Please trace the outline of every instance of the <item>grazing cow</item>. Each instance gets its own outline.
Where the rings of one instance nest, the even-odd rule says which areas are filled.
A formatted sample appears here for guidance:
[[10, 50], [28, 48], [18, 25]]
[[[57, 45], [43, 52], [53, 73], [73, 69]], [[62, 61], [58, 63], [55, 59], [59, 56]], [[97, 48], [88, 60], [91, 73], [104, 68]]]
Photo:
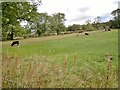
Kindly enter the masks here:
[[85, 35], [90, 35], [87, 33], [85, 33]]
[[19, 45], [19, 41], [16, 41], [12, 42], [11, 46], [18, 45]]
[[110, 27], [108, 30], [109, 31], [111, 31]]

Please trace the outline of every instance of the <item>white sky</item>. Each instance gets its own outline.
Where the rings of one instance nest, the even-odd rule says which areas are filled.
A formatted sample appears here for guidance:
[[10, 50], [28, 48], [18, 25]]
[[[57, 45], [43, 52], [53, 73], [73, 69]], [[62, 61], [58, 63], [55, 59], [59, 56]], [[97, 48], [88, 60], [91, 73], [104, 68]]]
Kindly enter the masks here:
[[43, 13], [43, 12], [47, 12], [50, 15], [54, 13], [59, 13], [57, 12], [65, 13], [66, 19], [67, 19], [65, 23], [65, 25], [69, 25], [76, 24], [81, 24], [85, 23], [85, 21], [89, 19], [92, 20], [96, 17], [99, 16], [102, 18], [102, 21], [107, 21], [112, 18], [111, 14], [110, 13], [114, 10], [118, 8], [118, 1], [120, 0], [42, 0], [42, 3], [40, 7], [38, 7], [38, 12]]

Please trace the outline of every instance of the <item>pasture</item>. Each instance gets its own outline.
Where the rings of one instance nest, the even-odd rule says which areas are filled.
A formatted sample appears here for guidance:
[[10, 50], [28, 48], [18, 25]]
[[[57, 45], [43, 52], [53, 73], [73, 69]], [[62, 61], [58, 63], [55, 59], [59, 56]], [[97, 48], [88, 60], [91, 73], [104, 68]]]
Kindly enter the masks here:
[[[102, 87], [100, 88], [111, 87], [118, 87], [118, 81], [117, 83], [118, 78], [117, 74], [118, 66], [118, 30], [113, 30], [109, 32], [104, 32], [98, 31], [89, 33], [89, 36], [82, 34], [77, 35], [75, 34], [68, 35], [52, 36], [43, 37], [20, 40], [20, 46], [10, 46], [12, 41], [6, 41], [2, 43], [2, 47], [3, 75], [3, 87], [43, 87], [41, 88], [47, 87], [54, 88], [58, 87], [73, 88], [83, 88], [81, 87], [89, 88], [94, 87], [92, 88]], [[113, 56], [111, 62], [107, 61], [109, 55]]]

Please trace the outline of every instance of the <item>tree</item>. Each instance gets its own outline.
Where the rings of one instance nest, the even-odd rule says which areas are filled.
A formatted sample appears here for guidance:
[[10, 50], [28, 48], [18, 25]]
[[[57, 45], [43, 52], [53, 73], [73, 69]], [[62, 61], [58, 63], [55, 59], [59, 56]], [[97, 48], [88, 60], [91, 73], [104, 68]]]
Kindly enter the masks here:
[[68, 26], [68, 31], [80, 31], [81, 29], [81, 25], [77, 24], [73, 24], [72, 26]]
[[[64, 23], [66, 19], [65, 18], [65, 14], [63, 13], [56, 13], [58, 14], [53, 14], [54, 21], [55, 23], [54, 22], [55, 29], [57, 33], [57, 35], [59, 35], [61, 30], [62, 30], [63, 26], [65, 29]], [[62, 28], [61, 29], [61, 27], [62, 27]]]
[[111, 27], [113, 27], [120, 28], [120, 9], [117, 9], [113, 11], [110, 13], [114, 16], [114, 20], [110, 21]]
[[114, 17], [115, 21], [116, 19], [120, 20], [120, 9], [115, 9], [117, 10], [112, 11], [112, 13], [111, 13]]
[[35, 32], [39, 35], [37, 36], [40, 36], [45, 33], [48, 29], [49, 19], [48, 20], [49, 17], [47, 13], [42, 13], [38, 14], [38, 17], [36, 19], [36, 24], [35, 22], [36, 28], [37, 31]]
[[93, 31], [95, 29], [93, 25], [91, 24], [91, 20], [87, 20], [86, 22], [87, 24], [85, 30], [88, 31]]
[[94, 19], [96, 21], [93, 22], [94, 28], [95, 28], [99, 30], [102, 28], [101, 23], [101, 18], [102, 17], [98, 16]]
[[45, 35], [51, 35], [53, 33], [57, 32], [57, 34], [60, 34], [60, 31], [65, 31], [66, 29], [65, 24], [64, 26], [64, 21], [65, 15], [63, 13], [59, 13], [51, 15], [49, 15], [46, 13], [38, 13], [38, 14], [35, 19], [34, 25], [36, 32], [37, 35], [38, 33], [38, 36]]
[[[37, 3], [41, 3], [39, 2], [36, 3], [31, 1], [32, 2], [2, 2], [2, 17], [3, 15], [2, 20], [2, 33], [3, 37], [7, 36], [9, 33], [10, 37], [10, 40], [14, 40], [13, 39], [14, 34], [16, 34], [16, 28], [18, 27], [20, 27], [20, 22], [24, 21], [33, 22], [34, 20], [35, 15], [36, 17], [37, 9], [37, 5], [40, 5]], [[20, 29], [21, 30], [22, 29], [18, 28], [19, 30], [18, 29], [18, 33]]]

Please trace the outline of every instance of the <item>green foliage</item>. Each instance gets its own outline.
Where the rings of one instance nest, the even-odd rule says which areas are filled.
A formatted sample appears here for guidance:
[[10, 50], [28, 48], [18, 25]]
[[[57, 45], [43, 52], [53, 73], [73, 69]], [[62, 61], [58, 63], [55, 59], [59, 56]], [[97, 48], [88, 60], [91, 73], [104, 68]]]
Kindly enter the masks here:
[[22, 33], [24, 32], [24, 28], [22, 32], [21, 30], [23, 29], [20, 29], [20, 22], [24, 21], [33, 22], [34, 20], [35, 15], [36, 17], [37, 9], [37, 5], [35, 3], [23, 2], [2, 2], [2, 17], [3, 15], [2, 20], [2, 28], [3, 28], [2, 32], [7, 32], [8, 35], [9, 33], [11, 38], [9, 39], [13, 39], [14, 34], [18, 34], [16, 32]]
[[[45, 35], [46, 33], [51, 34], [57, 32], [57, 34], [61, 34], [59, 33], [62, 32], [66, 30], [66, 28], [64, 24], [65, 18], [65, 17], [64, 13], [60, 13], [54, 14], [51, 16], [46, 13], [38, 13], [37, 10], [37, 6], [40, 5], [41, 2], [37, 2], [32, 0], [31, 2], [3, 2], [2, 5], [2, 11], [3, 15], [2, 22], [3, 20], [2, 24], [3, 30], [2, 29], [3, 35], [3, 39], [5, 40], [9, 39], [13, 40], [15, 38], [13, 37], [20, 36], [28, 36], [30, 33], [31, 35], [33, 30], [37, 35], [38, 33], [38, 36]], [[22, 22], [27, 22], [27, 25], [24, 26], [24, 28], [20, 26], [21, 21]], [[25, 30], [26, 28], [26, 32]]]
[[110, 20], [108, 23], [111, 28], [116, 29], [114, 28], [119, 28], [120, 23], [119, 20]]
[[7, 40], [8, 36], [6, 32], [2, 32], [2, 39], [3, 41]]
[[36, 17], [36, 21], [34, 26], [36, 26], [36, 32], [38, 35], [39, 36], [48, 34], [49, 35], [53, 33], [57, 32], [57, 34], [60, 34], [60, 32], [65, 31], [66, 28], [64, 24], [65, 16], [63, 13], [60, 13], [54, 14], [51, 16], [46, 13], [42, 13], [38, 14], [38, 17]]
[[56, 13], [58, 14], [53, 14], [54, 23], [55, 29], [57, 33], [57, 35], [59, 35], [61, 31], [62, 29], [62, 32], [65, 28], [65, 27], [64, 23], [66, 19], [65, 18], [65, 14], [63, 13]]
[[113, 11], [110, 13], [114, 16], [114, 20], [111, 20], [109, 21], [110, 27], [115, 28], [120, 28], [120, 9], [117, 9]]
[[50, 22], [48, 18], [50, 17], [46, 14], [48, 13], [41, 13], [39, 14], [36, 24], [37, 22], [37, 28], [36, 26], [38, 35], [39, 37], [40, 35], [45, 33], [48, 29], [48, 23], [50, 23]]
[[16, 26], [14, 30], [16, 31], [14, 31], [15, 35], [14, 33], [15, 37], [20, 36], [18, 37], [23, 37], [25, 35], [26, 31], [23, 27], [20, 26]]
[[120, 9], [117, 9], [111, 12], [111, 13], [114, 17], [115, 15], [114, 19], [119, 19], [120, 21]]
[[89, 23], [86, 25], [86, 31], [94, 31], [95, 29], [93, 25]]
[[73, 26], [68, 26], [68, 31], [76, 31], [80, 30], [80, 27], [82, 26], [75, 24], [71, 25]]
[[95, 30], [95, 26], [94, 28], [93, 24], [87, 23], [89, 24], [85, 25], [73, 24], [72, 26], [68, 26], [68, 29], [66, 30], [71, 31], [77, 32], [90, 31], [94, 31]]

